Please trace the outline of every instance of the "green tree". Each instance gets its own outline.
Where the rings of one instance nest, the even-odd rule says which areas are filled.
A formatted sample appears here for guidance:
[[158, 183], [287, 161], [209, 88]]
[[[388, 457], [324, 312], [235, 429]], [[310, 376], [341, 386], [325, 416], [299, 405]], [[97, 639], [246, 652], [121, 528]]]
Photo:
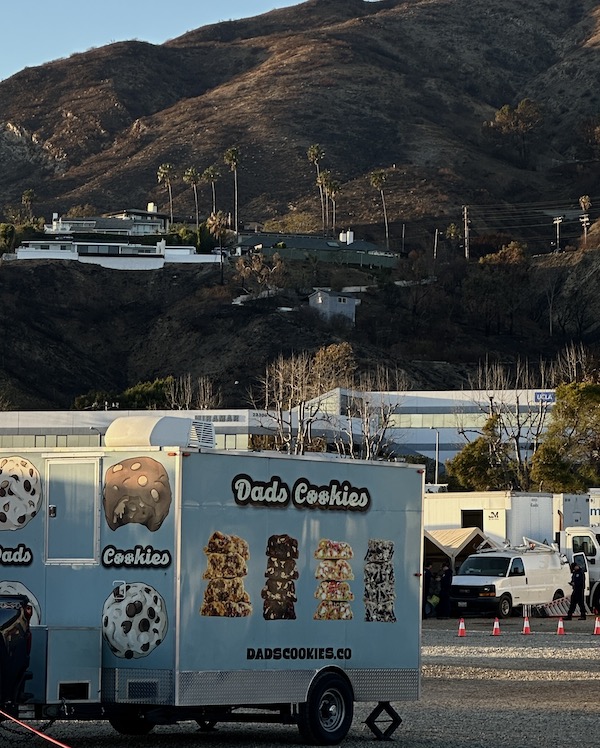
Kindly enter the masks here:
[[315, 166], [316, 174], [316, 181], [319, 191], [321, 207], [321, 220], [323, 233], [325, 233], [326, 226], [325, 221], [325, 205], [323, 188], [320, 178], [320, 161], [324, 158], [325, 153], [319, 144], [315, 143], [315, 144], [310, 145], [307, 151], [307, 157], [310, 163]]
[[220, 264], [220, 276], [221, 284], [224, 284], [223, 242], [227, 234], [227, 219], [225, 215], [221, 210], [216, 213], [211, 213], [206, 222], [206, 225], [209, 232], [218, 242], [219, 246]]
[[534, 132], [539, 129], [543, 122], [543, 117], [541, 108], [535, 101], [525, 98], [514, 108], [506, 104], [496, 111], [494, 120], [488, 125], [501, 134], [513, 140], [516, 144], [522, 163], [528, 162], [531, 136]]
[[17, 233], [15, 225], [11, 223], [0, 223], [0, 251], [1, 253], [13, 251], [16, 243]]
[[503, 444], [500, 437], [498, 416], [492, 416], [486, 423], [482, 431], [482, 435], [467, 444], [462, 450], [446, 463], [446, 474], [453, 490], [475, 490], [513, 489], [515, 485], [514, 478], [514, 465], [509, 456], [507, 445]]
[[200, 182], [200, 176], [196, 168], [192, 166], [193, 167], [188, 167], [184, 173], [183, 178], [184, 182], [192, 187], [194, 195], [195, 205], [196, 233], [199, 234], [199, 219], [198, 196], [198, 186]]
[[237, 237], [238, 231], [238, 170], [240, 159], [239, 147], [232, 146], [227, 149], [224, 154], [224, 161], [229, 167], [231, 172], [233, 172], [234, 180], [234, 230]]
[[170, 163], [167, 162], [160, 165], [157, 171], [157, 175], [158, 183], [160, 184], [164, 183], [167, 187], [169, 197], [170, 217], [170, 223], [173, 224], [173, 211], [172, 188], [172, 181], [176, 178], [174, 166]]
[[384, 189], [387, 178], [387, 176], [384, 170], [377, 170], [370, 173], [369, 178], [371, 186], [379, 192], [381, 197], [385, 229], [386, 243], [386, 247], [389, 251], [389, 230], [387, 212]]
[[542, 490], [558, 492], [584, 492], [591, 486], [600, 485], [600, 384], [583, 382], [559, 385], [556, 390], [556, 402], [551, 412], [549, 424], [542, 443], [533, 458], [532, 476]]

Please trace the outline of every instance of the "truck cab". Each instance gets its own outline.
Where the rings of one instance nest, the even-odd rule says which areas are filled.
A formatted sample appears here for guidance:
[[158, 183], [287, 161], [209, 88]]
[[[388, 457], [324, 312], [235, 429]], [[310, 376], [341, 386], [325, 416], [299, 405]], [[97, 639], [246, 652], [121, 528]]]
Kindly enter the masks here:
[[568, 527], [559, 533], [559, 541], [561, 550], [571, 562], [575, 560], [586, 573], [586, 598], [590, 610], [600, 611], [600, 552], [599, 527], [587, 527], [576, 526]]

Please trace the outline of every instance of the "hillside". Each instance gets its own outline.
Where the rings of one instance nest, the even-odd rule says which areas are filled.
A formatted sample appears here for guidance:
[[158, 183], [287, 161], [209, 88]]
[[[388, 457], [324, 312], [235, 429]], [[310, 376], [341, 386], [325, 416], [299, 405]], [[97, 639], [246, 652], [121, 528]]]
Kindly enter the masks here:
[[[37, 196], [35, 212], [48, 218], [75, 205], [90, 204], [99, 212], [125, 207], [144, 207], [151, 199], [167, 210], [167, 190], [157, 185], [156, 172], [162, 162], [172, 162], [180, 176], [188, 166], [220, 165], [222, 176], [217, 185], [218, 207], [232, 211], [232, 180], [222, 159], [225, 148], [237, 144], [241, 153], [239, 173], [240, 219], [246, 221], [309, 215], [318, 228], [320, 213], [314, 168], [305, 157], [308, 146], [317, 141], [326, 153], [321, 165], [339, 178], [338, 223], [381, 238], [380, 200], [366, 178], [375, 167], [388, 169], [387, 198], [393, 238], [397, 241], [399, 224], [407, 223], [409, 241], [429, 241], [433, 227], [460, 220], [460, 206], [559, 200], [575, 208], [580, 194], [597, 195], [600, 176], [581, 131], [585, 122], [600, 117], [600, 101], [595, 86], [600, 71], [598, 6], [590, 0], [531, 0], [503, 0], [492, 5], [486, 0], [310, 0], [304, 3], [245, 20], [204, 27], [158, 46], [140, 42], [116, 43], [21, 72], [0, 83], [0, 205], [19, 204], [23, 190], [33, 188]], [[519, 164], [516, 154], [484, 134], [483, 126], [504, 103], [513, 106], [527, 96], [543, 106], [544, 125], [526, 169]], [[178, 178], [173, 184], [175, 212], [184, 218], [193, 214], [193, 191]], [[210, 211], [210, 188], [200, 189], [202, 215]], [[497, 228], [482, 221], [473, 228], [483, 232]]]
[[[281, 353], [315, 352], [318, 348], [345, 340], [351, 342], [360, 370], [374, 370], [379, 363], [402, 372], [409, 389], [451, 389], [469, 386], [480, 362], [487, 360], [511, 364], [528, 361], [533, 372], [541, 359], [549, 360], [572, 341], [583, 342], [592, 354], [600, 342], [600, 310], [594, 280], [600, 267], [600, 250], [531, 257], [522, 267], [489, 267], [444, 261], [434, 282], [417, 280], [412, 260], [406, 259], [393, 273], [323, 264], [289, 263], [282, 289], [269, 300], [250, 300], [242, 306], [231, 304], [242, 288], [233, 266], [227, 265], [223, 286], [218, 271], [174, 264], [156, 271], [119, 271], [67, 261], [0, 261], [0, 285], [3, 355], [0, 364], [0, 401], [14, 409], [69, 409], [77, 396], [100, 390], [117, 395], [132, 385], [170, 376], [208, 377], [222, 393], [224, 407], [249, 407], [248, 390], [257, 387], [266, 365]], [[354, 329], [323, 321], [307, 307], [307, 294], [313, 285], [339, 288], [346, 284], [369, 287], [362, 295]], [[389, 282], [400, 277], [414, 278], [402, 287]]]

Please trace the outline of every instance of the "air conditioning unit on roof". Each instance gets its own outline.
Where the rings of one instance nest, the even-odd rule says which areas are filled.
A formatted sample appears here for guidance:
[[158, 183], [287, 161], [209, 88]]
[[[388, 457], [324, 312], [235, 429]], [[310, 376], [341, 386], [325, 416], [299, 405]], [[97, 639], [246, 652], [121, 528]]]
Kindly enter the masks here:
[[107, 447], [166, 447], [215, 448], [214, 427], [212, 423], [194, 420], [190, 418], [170, 416], [154, 416], [126, 416], [117, 418], [109, 425], [104, 438], [104, 442]]

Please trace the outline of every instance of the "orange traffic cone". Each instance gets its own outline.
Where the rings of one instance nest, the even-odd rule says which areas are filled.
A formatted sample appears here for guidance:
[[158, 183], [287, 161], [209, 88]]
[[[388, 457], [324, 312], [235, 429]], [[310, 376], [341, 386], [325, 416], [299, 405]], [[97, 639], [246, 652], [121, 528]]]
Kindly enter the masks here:
[[557, 635], [564, 635], [565, 633], [563, 622], [563, 618], [561, 616], [558, 621], [557, 630]]
[[524, 617], [522, 634], [531, 634], [530, 626], [528, 617], [526, 616]]
[[594, 630], [593, 631], [593, 635], [600, 635], [600, 618], [598, 615], [595, 620]]
[[497, 617], [494, 622], [492, 634], [494, 636], [498, 636], [502, 633], [500, 631], [499, 620]]
[[458, 635], [458, 637], [464, 637], [466, 636], [466, 632], [465, 623], [463, 618], [461, 618], [459, 622]]

